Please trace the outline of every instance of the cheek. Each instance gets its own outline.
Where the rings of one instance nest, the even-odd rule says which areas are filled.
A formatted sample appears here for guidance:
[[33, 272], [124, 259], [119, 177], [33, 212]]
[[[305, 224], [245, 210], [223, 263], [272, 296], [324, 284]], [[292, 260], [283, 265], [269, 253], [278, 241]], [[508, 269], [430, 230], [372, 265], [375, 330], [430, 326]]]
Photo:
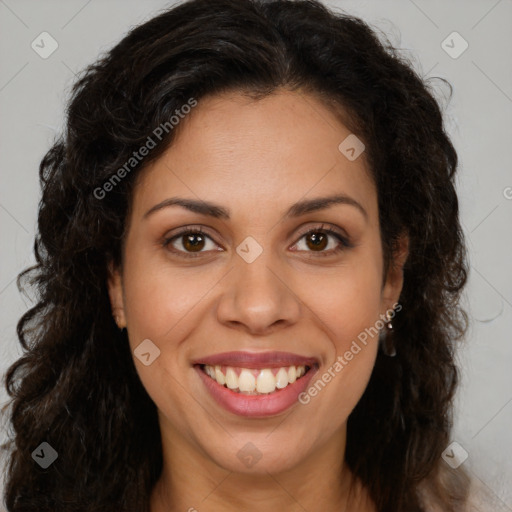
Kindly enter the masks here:
[[[136, 369], [143, 386], [161, 413], [174, 425], [180, 425], [182, 430], [186, 432], [188, 412], [197, 406], [191, 395], [198, 390], [189, 389], [183, 379], [186, 375], [183, 369], [187, 367], [186, 351], [182, 350], [182, 340], [187, 340], [205, 312], [203, 302], [220, 277], [204, 274], [200, 277], [192, 277], [190, 271], [170, 270], [164, 266], [154, 264], [142, 266], [134, 265], [132, 260], [132, 266], [126, 265], [127, 275], [131, 276], [125, 287], [127, 319], [130, 345]], [[150, 365], [146, 366], [133, 353], [142, 341], [148, 339], [158, 347], [159, 354]]]
[[308, 294], [306, 302], [310, 308], [321, 321], [332, 346], [329, 355], [329, 363], [333, 363], [338, 356], [346, 355], [346, 359], [352, 368], [359, 367], [364, 374], [372, 366], [374, 359], [374, 354], [378, 338], [377, 329], [381, 326], [380, 315], [380, 286], [379, 275], [373, 279], [366, 275], [359, 275], [354, 271], [338, 278], [317, 282], [316, 290], [322, 290]]
[[216, 272], [205, 272], [198, 269], [178, 269], [161, 263], [143, 264], [138, 265], [136, 259], [131, 266], [127, 266], [127, 274], [131, 276], [125, 287], [126, 302], [125, 304], [129, 330], [134, 339], [147, 338], [158, 340], [182, 339], [176, 334], [190, 323], [190, 319], [220, 279]]
[[379, 317], [381, 305], [381, 265], [378, 259], [378, 251], [374, 254], [370, 251], [360, 251], [341, 265], [330, 270], [317, 273], [313, 278], [304, 277], [298, 278], [303, 282], [297, 285], [297, 289], [303, 290], [301, 298], [308, 307], [322, 322], [337, 354], [342, 353], [350, 347], [352, 340], [357, 339], [358, 335], [375, 324]]
[[[148, 258], [144, 261], [143, 257], [132, 253], [131, 260], [126, 259], [125, 270], [125, 307], [130, 346], [138, 374], [145, 388], [154, 401], [165, 408], [170, 396], [174, 397], [171, 401], [177, 404], [186, 400], [182, 393], [183, 385], [179, 377], [188, 363], [186, 359], [186, 351], [180, 350], [182, 340], [187, 340], [204, 315], [208, 297], [208, 292], [212, 290], [221, 277], [213, 272], [195, 272], [191, 269], [177, 269]], [[140, 361], [133, 352], [143, 341], [149, 339], [160, 350], [158, 355], [148, 367]]]
[[345, 421], [363, 394], [373, 369], [378, 347], [378, 329], [381, 325], [380, 319], [381, 297], [381, 265], [379, 259], [379, 252], [376, 247], [373, 251], [360, 252], [356, 257], [329, 273], [320, 274], [313, 280], [314, 284], [305, 288], [304, 301], [320, 321], [331, 344], [328, 359], [313, 380], [302, 403], [314, 410], [320, 429], [326, 416], [330, 417], [330, 427], [325, 435]]

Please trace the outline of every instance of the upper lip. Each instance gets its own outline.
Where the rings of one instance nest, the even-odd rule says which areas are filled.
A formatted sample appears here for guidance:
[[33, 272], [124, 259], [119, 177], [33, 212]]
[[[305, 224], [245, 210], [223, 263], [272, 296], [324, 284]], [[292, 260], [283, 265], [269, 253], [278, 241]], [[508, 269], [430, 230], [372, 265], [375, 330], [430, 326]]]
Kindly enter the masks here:
[[307, 357], [292, 353], [276, 351], [266, 352], [252, 352], [235, 351], [216, 354], [195, 360], [192, 364], [203, 364], [211, 366], [226, 366], [252, 368], [258, 369], [265, 368], [272, 368], [290, 366], [301, 366], [299, 365], [312, 366], [318, 364], [318, 360], [313, 357]]

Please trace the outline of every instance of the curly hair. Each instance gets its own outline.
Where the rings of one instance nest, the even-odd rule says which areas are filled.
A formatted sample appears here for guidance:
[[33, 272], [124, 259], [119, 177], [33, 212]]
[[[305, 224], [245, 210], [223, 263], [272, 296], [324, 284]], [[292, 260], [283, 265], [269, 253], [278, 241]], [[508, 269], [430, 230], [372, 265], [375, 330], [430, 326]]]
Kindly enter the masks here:
[[[37, 303], [18, 320], [17, 335], [25, 353], [5, 373], [11, 433], [4, 500], [9, 512], [46, 511], [149, 511], [149, 495], [162, 470], [162, 449], [156, 407], [138, 378], [125, 332], [120, 332], [113, 320], [107, 288], [109, 262], [119, 267], [137, 175], [170, 145], [177, 132], [169, 129], [161, 143], [100, 201], [94, 192], [115, 174], [155, 129], [192, 97], [198, 99], [223, 92], [240, 91], [259, 99], [281, 88], [312, 93], [327, 105], [347, 114], [342, 121], [366, 144], [366, 154], [378, 193], [379, 218], [385, 269], [390, 267], [400, 234], [406, 232], [410, 241], [400, 301], [404, 309], [393, 321], [396, 358], [379, 353], [368, 387], [348, 419], [346, 459], [350, 468], [366, 487], [380, 512], [427, 511], [422, 489], [446, 511], [456, 510], [467, 494], [467, 476], [446, 467], [440, 456], [449, 442], [454, 395], [459, 377], [454, 361], [456, 344], [467, 330], [467, 317], [458, 300], [467, 278], [468, 265], [454, 182], [458, 158], [444, 127], [441, 109], [429, 84], [423, 81], [399, 51], [360, 18], [333, 11], [315, 0], [189, 0], [165, 10], [128, 33], [118, 44], [85, 69], [74, 85], [66, 113], [66, 128], [40, 162], [39, 174], [42, 191], [34, 250], [36, 264], [18, 274], [20, 292], [27, 281], [37, 290]], [[48, 471], [35, 464], [30, 454], [43, 440], [58, 448], [58, 459]]]

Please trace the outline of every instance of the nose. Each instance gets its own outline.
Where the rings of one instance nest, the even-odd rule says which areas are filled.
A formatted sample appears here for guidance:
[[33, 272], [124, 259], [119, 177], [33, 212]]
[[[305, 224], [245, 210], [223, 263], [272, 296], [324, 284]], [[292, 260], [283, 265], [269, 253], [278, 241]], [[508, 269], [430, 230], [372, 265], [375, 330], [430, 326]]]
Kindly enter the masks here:
[[300, 319], [302, 306], [290, 279], [290, 272], [285, 270], [276, 260], [272, 261], [270, 250], [265, 250], [254, 262], [248, 263], [237, 255], [234, 260], [235, 267], [229, 272], [224, 281], [225, 288], [218, 305], [217, 313], [218, 321], [232, 328], [240, 329], [253, 335], [267, 335], [279, 328], [284, 328], [294, 324]]

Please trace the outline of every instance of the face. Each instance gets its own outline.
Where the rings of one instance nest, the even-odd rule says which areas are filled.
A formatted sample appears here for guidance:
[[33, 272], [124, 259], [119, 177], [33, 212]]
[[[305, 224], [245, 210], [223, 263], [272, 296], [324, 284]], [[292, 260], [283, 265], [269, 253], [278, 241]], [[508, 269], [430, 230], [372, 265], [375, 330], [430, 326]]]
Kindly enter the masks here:
[[[351, 133], [330, 110], [310, 95], [281, 91], [256, 102], [236, 93], [204, 98], [182, 123], [178, 138], [157, 161], [143, 171], [135, 188], [122, 270], [113, 270], [109, 285], [110, 298], [121, 324], [126, 325], [132, 351], [136, 367], [142, 382], [158, 409], [163, 442], [200, 460], [234, 472], [258, 473], [283, 471], [304, 463], [330, 444], [343, 444], [347, 418], [364, 392], [374, 364], [378, 346], [377, 336], [364, 338], [365, 329], [382, 325], [383, 314], [397, 302], [402, 285], [401, 268], [407, 252], [400, 253], [397, 267], [382, 286], [384, 269], [378, 218], [377, 193], [363, 154], [351, 160], [337, 148]], [[247, 456], [259, 459], [256, 464], [248, 462]], [[336, 196], [336, 201], [318, 201]]]

